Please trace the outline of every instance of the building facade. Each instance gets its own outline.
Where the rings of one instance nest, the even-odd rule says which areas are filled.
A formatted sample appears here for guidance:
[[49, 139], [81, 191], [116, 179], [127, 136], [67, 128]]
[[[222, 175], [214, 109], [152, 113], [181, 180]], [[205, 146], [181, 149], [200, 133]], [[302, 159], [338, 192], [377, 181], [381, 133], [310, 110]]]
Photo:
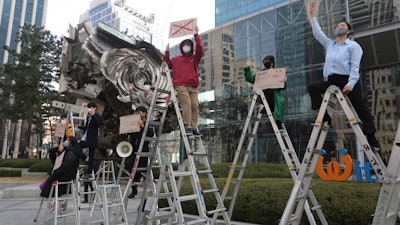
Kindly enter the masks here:
[[[46, 21], [46, 17], [48, 0], [2, 0], [0, 3], [0, 46], [8, 46], [12, 49], [17, 49], [17, 44], [15, 41], [19, 32], [19, 28], [25, 24], [28, 24], [40, 26], [44, 26]], [[8, 56], [9, 58], [8, 52], [3, 50], [1, 47], [0, 52], [0, 63], [4, 64], [9, 61]]]
[[[287, 86], [282, 92], [286, 99], [285, 108], [285, 124], [297, 154], [301, 157], [309, 141], [312, 128], [311, 124], [316, 119], [317, 111], [312, 111], [307, 87], [310, 83], [322, 80], [322, 72], [326, 54], [322, 46], [313, 36], [307, 13], [309, 8], [304, 1], [295, 0], [279, 1], [239, 1], [216, 0], [216, 24], [220, 24], [216, 28], [201, 35], [205, 48], [205, 53], [199, 67], [199, 73], [201, 78], [200, 95], [200, 127], [205, 145], [209, 151], [213, 162], [228, 162], [232, 160], [242, 132], [253, 93], [252, 86], [245, 81], [243, 72], [247, 59], [252, 59], [256, 65], [254, 71], [262, 69], [262, 58], [266, 55], [276, 55], [276, 67], [285, 67], [287, 72]], [[330, 37], [337, 23], [348, 19], [353, 27], [353, 38], [360, 44], [364, 51], [360, 71], [360, 82], [377, 128], [376, 136], [380, 142], [384, 161], [391, 151], [398, 123], [400, 88], [400, 0], [375, 1], [371, 0], [334, 0], [332, 1], [321, 1], [318, 7], [317, 18], [324, 32]], [[280, 148], [268, 119], [264, 116], [258, 131], [250, 159], [251, 162], [261, 162], [284, 163]], [[333, 129], [330, 129], [324, 148], [329, 152], [328, 157], [336, 157], [339, 149], [344, 148], [348, 149], [353, 158], [357, 158], [357, 147], [354, 134], [347, 124], [343, 114], [339, 108], [333, 116]], [[243, 14], [237, 12], [244, 12], [244, 8], [250, 9]]]
[[130, 37], [136, 39], [143, 40], [154, 45], [157, 48], [161, 50], [164, 44], [160, 34], [154, 25], [155, 16], [154, 14], [144, 15], [132, 7], [128, 5], [122, 0], [94, 0], [90, 2], [90, 8], [80, 16], [79, 23], [86, 22], [91, 22], [94, 28], [97, 26], [100, 21], [113, 27]]

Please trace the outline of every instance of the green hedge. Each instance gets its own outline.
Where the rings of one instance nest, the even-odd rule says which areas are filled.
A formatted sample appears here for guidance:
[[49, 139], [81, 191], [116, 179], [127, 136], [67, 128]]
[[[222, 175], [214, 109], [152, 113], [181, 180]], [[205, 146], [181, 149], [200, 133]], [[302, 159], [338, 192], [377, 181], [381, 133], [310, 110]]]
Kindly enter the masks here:
[[21, 172], [21, 170], [13, 170], [1, 169], [0, 167], [0, 177], [21, 177], [22, 170]]
[[[331, 182], [314, 179], [312, 189], [319, 203], [326, 218], [330, 225], [338, 225], [351, 224], [362, 225], [371, 224], [370, 217], [374, 212], [379, 194], [380, 185], [376, 183], [342, 182]], [[244, 179], [241, 184], [232, 216], [232, 220], [258, 224], [277, 224], [283, 212], [293, 186], [293, 179], [281, 178], [263, 178], [261, 179]], [[185, 213], [198, 215], [197, 207], [194, 201], [190, 201], [182, 204]], [[204, 194], [207, 210], [212, 210], [216, 208], [215, 197], [211, 194]], [[186, 179], [182, 187], [182, 195], [193, 194], [191, 188], [189, 179]], [[215, 179], [221, 191], [225, 183], [225, 179]], [[207, 180], [202, 179], [202, 187], [205, 191], [210, 187]], [[305, 213], [301, 224], [309, 224]], [[314, 218], [319, 218], [314, 212]], [[228, 201], [225, 206], [230, 206]]]
[[38, 162], [33, 165], [29, 167], [29, 172], [44, 172], [51, 173], [53, 166], [50, 160], [48, 159], [44, 160], [37, 160]]

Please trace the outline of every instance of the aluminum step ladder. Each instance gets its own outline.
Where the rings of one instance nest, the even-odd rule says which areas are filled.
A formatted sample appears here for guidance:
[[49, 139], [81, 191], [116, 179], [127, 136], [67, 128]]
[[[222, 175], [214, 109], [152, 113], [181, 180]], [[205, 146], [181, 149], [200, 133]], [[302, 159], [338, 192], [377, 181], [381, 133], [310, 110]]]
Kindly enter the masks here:
[[[222, 194], [223, 201], [229, 203], [229, 208], [228, 212], [230, 217], [231, 218], [241, 182], [256, 135], [261, 119], [264, 110], [267, 115], [274, 131], [292, 178], [295, 182], [300, 167], [300, 163], [290, 138], [283, 123], [282, 124], [282, 129], [278, 128], [263, 91], [259, 89], [255, 91], [254, 95], [252, 99], [248, 114], [234, 158]], [[327, 224], [326, 219], [312, 191], [310, 189], [310, 199], [313, 206], [312, 209], [307, 201], [305, 207], [305, 208], [309, 223], [314, 225], [317, 224], [313, 215], [313, 211], [316, 212], [322, 224]], [[247, 145], [244, 153], [243, 160], [239, 162], [245, 140], [247, 140]], [[262, 103], [257, 110], [257, 99], [261, 99]]]
[[[196, 203], [200, 219], [197, 221], [186, 221], [182, 211], [179, 199], [175, 199], [173, 203], [171, 197], [167, 204], [174, 209], [170, 215], [171, 221], [180, 218], [179, 224], [209, 224], [211, 220], [208, 218], [219, 211], [223, 215], [225, 224], [230, 224], [230, 220], [224, 207], [212, 210], [207, 210], [204, 200], [204, 194], [213, 194], [218, 204], [223, 206], [223, 202], [216, 186], [204, 147], [200, 137], [188, 136], [185, 129], [175, 91], [173, 87], [169, 68], [164, 62], [161, 67], [161, 73], [158, 78], [153, 93], [153, 97], [152, 102], [148, 111], [148, 116], [134, 166], [132, 170], [131, 178], [136, 171], [138, 161], [143, 155], [141, 151], [145, 141], [149, 141], [152, 145], [152, 150], [144, 156], [149, 158], [149, 163], [146, 175], [146, 184], [143, 189], [143, 193], [138, 212], [138, 219], [136, 224], [142, 224], [139, 220], [143, 220], [143, 214], [147, 214], [148, 219], [147, 224], [157, 224], [161, 221], [155, 217], [161, 209], [157, 206], [160, 199], [156, 193], [162, 193], [161, 188], [165, 190], [166, 185], [162, 182], [172, 176], [184, 174], [190, 177], [193, 190], [191, 197]], [[160, 137], [170, 102], [173, 104], [175, 112], [177, 116], [179, 125], [186, 151], [188, 167], [186, 172], [175, 172], [169, 167], [168, 173], [174, 173], [165, 177], [160, 176], [157, 181], [152, 177], [153, 162], [152, 158], [158, 145], [158, 137]], [[211, 190], [204, 190], [202, 189], [199, 177], [203, 173], [211, 184]], [[156, 97], [160, 94], [164, 94], [168, 95], [166, 104], [162, 106], [156, 104]], [[151, 138], [145, 136], [146, 130], [150, 125], [158, 131], [156, 136]], [[202, 162], [204, 170], [197, 170], [195, 162]], [[162, 112], [159, 119], [154, 118], [154, 110]], [[159, 82], [166, 79], [166, 84], [162, 88]], [[174, 195], [179, 195], [179, 189], [173, 189]], [[197, 146], [201, 151], [195, 151], [191, 146]], [[124, 196], [128, 195], [126, 189]], [[183, 197], [179, 198], [183, 200], [187, 200]], [[170, 182], [175, 184], [175, 180]], [[157, 186], [153, 183], [157, 182]]]
[[[89, 218], [89, 224], [97, 223], [101, 222], [101, 223], [106, 225], [111, 224], [115, 224], [126, 225], [128, 224], [126, 212], [120, 185], [116, 183], [116, 179], [115, 175], [114, 164], [112, 160], [107, 162], [107, 160], [102, 162], [100, 166], [95, 179], [96, 185], [94, 200], [91, 206], [91, 210]], [[100, 211], [101, 215], [99, 220], [93, 220], [98, 215], [95, 215], [95, 211]]]
[[387, 177], [386, 182], [382, 182], [382, 184], [375, 212], [373, 219], [373, 225], [395, 225], [397, 221], [400, 216], [399, 212], [400, 202], [400, 182], [399, 178], [400, 170], [400, 122], [397, 128], [396, 136], [393, 142], [393, 145], [387, 168], [385, 172]]
[[[76, 189], [74, 181], [61, 182], [57, 181], [53, 181], [49, 196], [46, 200], [42, 197], [40, 204], [36, 217], [33, 219], [36, 223], [39, 216], [44, 203], [45, 203], [46, 209], [43, 220], [43, 225], [47, 222], [47, 217], [53, 213], [53, 219], [54, 225], [57, 225], [60, 218], [64, 222], [61, 224], [66, 224], [66, 218], [68, 217], [75, 216], [75, 225], [81, 225], [80, 217], [78, 207], [77, 196]], [[59, 196], [59, 185], [66, 185], [66, 194]], [[70, 205], [73, 205], [72, 210], [70, 206]]]
[[322, 103], [309, 140], [303, 160], [298, 175], [279, 224], [281, 225], [294, 224], [300, 224], [306, 203], [307, 199], [311, 197], [310, 193], [311, 189], [310, 189], [313, 176], [315, 172], [315, 168], [319, 158], [330, 126], [325, 122], [323, 120], [324, 115], [331, 112], [336, 104], [339, 103], [343, 110], [352, 129], [363, 147], [365, 155], [366, 155], [379, 178], [379, 182], [384, 183], [391, 182], [386, 175], [386, 169], [384, 164], [380, 157], [378, 152], [374, 152], [363, 133], [360, 126], [361, 122], [347, 97], [343, 95], [340, 89], [336, 86], [332, 85], [325, 92]]

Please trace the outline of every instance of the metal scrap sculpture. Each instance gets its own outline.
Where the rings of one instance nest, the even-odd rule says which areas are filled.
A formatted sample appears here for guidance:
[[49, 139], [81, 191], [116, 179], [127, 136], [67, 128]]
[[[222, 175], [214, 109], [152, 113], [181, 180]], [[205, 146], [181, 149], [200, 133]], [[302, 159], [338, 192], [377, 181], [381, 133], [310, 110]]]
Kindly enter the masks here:
[[[78, 25], [77, 29], [70, 27], [70, 37], [65, 39], [63, 49], [61, 72], [60, 87], [59, 91], [75, 98], [77, 103], [81, 99], [93, 101], [103, 106], [102, 115], [104, 121], [101, 132], [103, 133], [100, 144], [101, 148], [114, 147], [125, 137], [118, 135], [119, 126], [118, 117], [132, 113], [132, 109], [136, 108], [138, 103], [130, 102], [129, 92], [128, 88], [130, 83], [133, 84], [133, 91], [138, 92], [143, 90], [143, 82], [150, 79], [154, 85], [158, 79], [161, 87], [166, 87], [166, 78], [160, 75], [160, 69], [162, 61], [162, 53], [152, 45], [146, 42], [131, 39], [113, 28], [107, 25], [101, 23], [94, 30], [89, 22]], [[161, 93], [157, 98], [157, 104], [165, 104], [167, 95]], [[174, 127], [164, 125], [165, 131], [170, 131]]]

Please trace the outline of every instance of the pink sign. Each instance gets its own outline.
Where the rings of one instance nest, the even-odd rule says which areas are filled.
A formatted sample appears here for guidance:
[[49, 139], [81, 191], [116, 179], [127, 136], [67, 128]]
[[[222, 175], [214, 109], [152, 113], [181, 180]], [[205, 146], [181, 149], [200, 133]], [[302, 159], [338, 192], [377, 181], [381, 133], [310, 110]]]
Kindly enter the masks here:
[[195, 34], [196, 32], [194, 28], [197, 26], [197, 18], [193, 18], [191, 19], [184, 20], [173, 22], [170, 25], [169, 39], [170, 38], [174, 38], [189, 35]]
[[258, 89], [277, 89], [284, 88], [286, 80], [286, 68], [273, 68], [275, 69], [271, 69], [260, 71], [256, 73], [256, 77], [253, 88], [254, 91]]

